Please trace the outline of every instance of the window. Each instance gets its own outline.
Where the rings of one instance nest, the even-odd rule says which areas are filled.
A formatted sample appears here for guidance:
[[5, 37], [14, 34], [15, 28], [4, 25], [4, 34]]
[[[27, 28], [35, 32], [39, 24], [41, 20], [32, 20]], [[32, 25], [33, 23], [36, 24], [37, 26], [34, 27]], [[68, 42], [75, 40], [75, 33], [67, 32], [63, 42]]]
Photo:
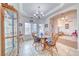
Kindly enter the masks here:
[[[37, 24], [35, 23], [30, 24], [32, 23], [25, 23], [25, 33], [26, 35], [30, 35], [31, 33], [32, 32], [37, 33]], [[44, 24], [39, 24], [39, 29], [38, 27], [39, 31], [38, 30], [39, 34], [38, 32], [39, 36], [42, 32], [44, 35]]]
[[35, 32], [36, 34], [37, 30], [37, 24], [32, 24], [32, 32]]
[[27, 35], [31, 34], [31, 24], [29, 23], [25, 23], [25, 34]]

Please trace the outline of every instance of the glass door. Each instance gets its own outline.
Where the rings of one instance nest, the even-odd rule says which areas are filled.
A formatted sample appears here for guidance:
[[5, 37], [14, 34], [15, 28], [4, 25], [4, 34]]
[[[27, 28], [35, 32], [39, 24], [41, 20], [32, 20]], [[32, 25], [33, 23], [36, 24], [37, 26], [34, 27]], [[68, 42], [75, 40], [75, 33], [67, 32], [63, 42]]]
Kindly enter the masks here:
[[6, 9], [4, 12], [4, 25], [5, 39], [5, 55], [13, 55], [14, 52], [15, 54], [14, 55], [18, 54], [17, 53], [17, 17], [16, 13], [13, 12], [13, 11]]

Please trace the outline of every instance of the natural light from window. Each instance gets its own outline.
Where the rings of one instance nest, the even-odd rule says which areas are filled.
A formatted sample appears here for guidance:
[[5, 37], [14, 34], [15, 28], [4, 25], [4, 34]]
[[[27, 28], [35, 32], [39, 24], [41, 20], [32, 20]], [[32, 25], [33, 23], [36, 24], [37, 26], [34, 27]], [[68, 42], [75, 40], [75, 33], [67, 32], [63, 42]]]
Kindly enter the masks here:
[[25, 23], [25, 35], [30, 35], [31, 33], [31, 24], [29, 23]]

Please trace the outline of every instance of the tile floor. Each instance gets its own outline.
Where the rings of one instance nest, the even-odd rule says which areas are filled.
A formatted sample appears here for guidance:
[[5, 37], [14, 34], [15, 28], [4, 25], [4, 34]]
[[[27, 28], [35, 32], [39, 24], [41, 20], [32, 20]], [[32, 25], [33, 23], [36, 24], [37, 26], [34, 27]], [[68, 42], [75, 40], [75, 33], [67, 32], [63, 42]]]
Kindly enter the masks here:
[[[37, 52], [32, 44], [33, 42], [33, 40], [28, 40], [30, 41], [24, 41], [24, 43], [22, 45], [21, 43], [19, 56], [51, 56], [51, 54], [47, 51], [45, 51]], [[61, 43], [57, 43], [58, 55], [55, 50], [53, 55], [55, 56], [59, 55], [57, 56], [79, 56], [79, 51], [78, 51], [75, 49], [71, 47], [64, 45]]]

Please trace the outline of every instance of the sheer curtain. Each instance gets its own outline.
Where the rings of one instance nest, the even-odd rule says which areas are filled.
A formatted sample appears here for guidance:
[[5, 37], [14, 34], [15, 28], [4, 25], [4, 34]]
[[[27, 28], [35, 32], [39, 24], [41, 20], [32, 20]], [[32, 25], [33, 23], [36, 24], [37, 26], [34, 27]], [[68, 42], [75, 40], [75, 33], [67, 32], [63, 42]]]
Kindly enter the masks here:
[[37, 24], [35, 23], [31, 24], [33, 23], [25, 23], [25, 35], [29, 35], [33, 32], [35, 32], [36, 34], [37, 30]]
[[25, 35], [30, 35], [31, 33], [31, 23], [25, 23]]
[[[31, 35], [31, 33], [37, 33], [37, 31], [40, 37], [41, 33], [45, 34], [44, 33], [44, 24], [39, 24], [39, 26], [38, 28], [36, 23], [25, 23], [25, 35]], [[38, 31], [36, 30], [39, 29]]]

